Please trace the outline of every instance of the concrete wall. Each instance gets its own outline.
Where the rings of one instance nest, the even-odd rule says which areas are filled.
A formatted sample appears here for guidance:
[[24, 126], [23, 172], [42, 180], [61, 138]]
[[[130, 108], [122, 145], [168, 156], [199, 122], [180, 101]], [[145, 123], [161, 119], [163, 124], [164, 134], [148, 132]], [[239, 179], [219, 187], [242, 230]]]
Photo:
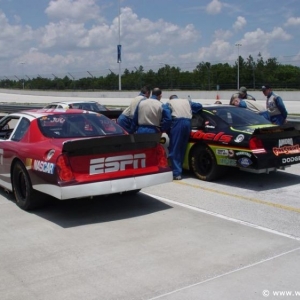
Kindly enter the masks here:
[[[91, 91], [87, 92], [81, 91], [42, 91], [20, 90], [0, 89], [0, 93], [13, 94], [45, 96], [64, 97], [94, 98], [132, 98], [137, 95], [138, 91]], [[236, 92], [236, 89], [231, 91], [167, 91], [163, 91], [163, 98], [166, 99], [172, 94], [176, 94], [180, 97], [186, 98], [189, 94], [192, 99], [200, 99], [215, 100], [218, 94], [218, 96], [225, 101], [230, 99], [232, 94]], [[281, 91], [277, 93], [285, 100], [288, 101], [293, 101], [300, 100], [300, 91]], [[265, 100], [265, 97], [261, 91], [250, 91], [248, 92], [258, 100]]]
[[[57, 101], [64, 101], [83, 100], [81, 101], [95, 100], [104, 105], [118, 107], [124, 107], [128, 106], [132, 98], [138, 94], [138, 91], [120, 91], [112, 92], [108, 91], [96, 92], [86, 92], [74, 91], [66, 92], [44, 91], [12, 90], [8, 90], [0, 89], [0, 102], [9, 103], [30, 103], [34, 104], [41, 103], [49, 103]], [[219, 91], [218, 93], [215, 91], [163, 91], [162, 102], [165, 102], [171, 94], [176, 94], [180, 97], [187, 98], [189, 94], [193, 101], [202, 103], [203, 104], [212, 104], [215, 102], [218, 95], [223, 104], [228, 104], [232, 94], [237, 91]], [[300, 92], [289, 92], [281, 91], [279, 94], [283, 99], [289, 114], [300, 114]], [[255, 97], [260, 104], [265, 105], [265, 101], [266, 99], [261, 91], [248, 92]]]

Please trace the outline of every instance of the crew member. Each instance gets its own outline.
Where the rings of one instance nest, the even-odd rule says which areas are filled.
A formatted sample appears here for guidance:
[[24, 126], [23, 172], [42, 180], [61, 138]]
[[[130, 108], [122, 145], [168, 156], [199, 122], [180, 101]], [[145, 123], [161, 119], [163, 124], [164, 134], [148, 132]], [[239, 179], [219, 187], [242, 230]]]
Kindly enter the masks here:
[[233, 99], [237, 97], [240, 99], [245, 100], [245, 99], [249, 100], [253, 100], [256, 101], [256, 99], [251, 95], [247, 93], [247, 88], [245, 87], [240, 87], [239, 91], [238, 92], [233, 94], [230, 100], [230, 103], [228, 104], [232, 104]]
[[282, 125], [286, 123], [287, 122], [286, 118], [287, 118], [288, 113], [281, 97], [274, 93], [269, 85], [264, 85], [263, 87], [262, 85], [262, 90], [263, 94], [267, 97], [266, 103], [266, 107], [270, 115], [271, 121], [274, 124], [278, 125]]
[[170, 130], [168, 131], [169, 139], [169, 158], [171, 163], [173, 174], [173, 180], [182, 180], [182, 168], [184, 157], [190, 134], [191, 128], [191, 121], [193, 113], [198, 113], [202, 108], [202, 104], [193, 102], [187, 99], [179, 99], [177, 95], [172, 95], [169, 99], [166, 104], [169, 108], [171, 110], [172, 122]]
[[149, 86], [144, 86], [141, 90], [138, 96], [132, 99], [130, 104], [121, 114], [118, 118], [117, 121], [118, 124], [129, 133], [133, 133], [132, 130], [132, 121], [135, 110], [138, 104], [142, 99], [146, 99], [149, 98], [151, 91]]
[[133, 120], [132, 132], [141, 133], [151, 133], [166, 132], [169, 128], [171, 124], [172, 119], [171, 117], [171, 113], [168, 107], [160, 101], [162, 96], [162, 91], [158, 88], [154, 88], [152, 91], [152, 96], [148, 99], [142, 99], [139, 103], [134, 113]]
[[268, 110], [258, 103], [251, 100], [242, 100], [237, 97], [235, 98], [234, 98], [231, 105], [237, 106], [239, 107], [246, 108], [264, 117], [268, 120], [270, 121], [270, 116]]

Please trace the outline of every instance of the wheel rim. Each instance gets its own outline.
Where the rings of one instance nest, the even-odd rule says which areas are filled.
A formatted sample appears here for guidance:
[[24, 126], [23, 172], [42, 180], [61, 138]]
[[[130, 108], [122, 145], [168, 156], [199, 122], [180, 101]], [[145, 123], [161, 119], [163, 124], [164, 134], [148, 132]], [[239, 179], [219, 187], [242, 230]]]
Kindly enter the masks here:
[[197, 167], [201, 174], [206, 175], [211, 171], [212, 167], [213, 164], [212, 159], [209, 153], [205, 152], [199, 156], [197, 164]]

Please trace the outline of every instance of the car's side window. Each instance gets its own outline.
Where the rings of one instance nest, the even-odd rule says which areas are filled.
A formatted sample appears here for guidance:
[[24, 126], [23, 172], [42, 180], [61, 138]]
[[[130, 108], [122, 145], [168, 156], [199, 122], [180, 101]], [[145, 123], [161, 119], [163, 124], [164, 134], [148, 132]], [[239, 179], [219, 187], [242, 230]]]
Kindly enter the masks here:
[[20, 141], [27, 131], [30, 125], [30, 122], [27, 118], [23, 117], [18, 125], [11, 138], [11, 140], [16, 141]]
[[203, 127], [204, 123], [204, 117], [200, 114], [193, 114], [191, 122], [191, 125], [192, 129], [198, 129], [202, 127]]
[[0, 123], [0, 138], [1, 140], [5, 140], [9, 139], [10, 136], [16, 126], [16, 125], [18, 122], [19, 118], [13, 117], [15, 118], [7, 117], [5, 118], [3, 118]]

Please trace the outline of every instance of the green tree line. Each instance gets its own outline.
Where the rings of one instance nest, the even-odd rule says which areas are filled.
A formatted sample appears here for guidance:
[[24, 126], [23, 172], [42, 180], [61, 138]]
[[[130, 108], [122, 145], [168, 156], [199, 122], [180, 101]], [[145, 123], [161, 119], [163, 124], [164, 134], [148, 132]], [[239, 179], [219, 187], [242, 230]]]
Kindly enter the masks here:
[[[239, 60], [233, 65], [226, 63], [220, 63], [212, 64], [209, 62], [201, 62], [191, 71], [184, 71], [177, 67], [166, 64], [155, 71], [151, 69], [145, 71], [144, 67], [140, 66], [133, 71], [126, 68], [121, 76], [121, 82], [122, 90], [138, 90], [144, 85], [157, 86], [165, 90], [214, 90], [218, 89], [223, 90], [232, 90], [237, 89], [238, 80], [240, 86], [245, 86], [249, 89], [260, 89], [263, 84], [268, 84], [277, 89], [296, 90], [300, 89], [300, 67], [287, 64], [280, 64], [275, 57], [264, 60], [262, 56], [258, 53], [258, 57], [255, 61], [251, 55], [245, 59], [239, 55]], [[72, 76], [46, 78], [39, 76], [35, 78], [16, 78], [19, 80], [12, 80], [6, 77], [0, 80], [0, 87], [14, 89], [53, 90], [119, 90], [119, 74], [112, 72], [105, 76], [93, 77], [83, 77], [77, 80]]]

